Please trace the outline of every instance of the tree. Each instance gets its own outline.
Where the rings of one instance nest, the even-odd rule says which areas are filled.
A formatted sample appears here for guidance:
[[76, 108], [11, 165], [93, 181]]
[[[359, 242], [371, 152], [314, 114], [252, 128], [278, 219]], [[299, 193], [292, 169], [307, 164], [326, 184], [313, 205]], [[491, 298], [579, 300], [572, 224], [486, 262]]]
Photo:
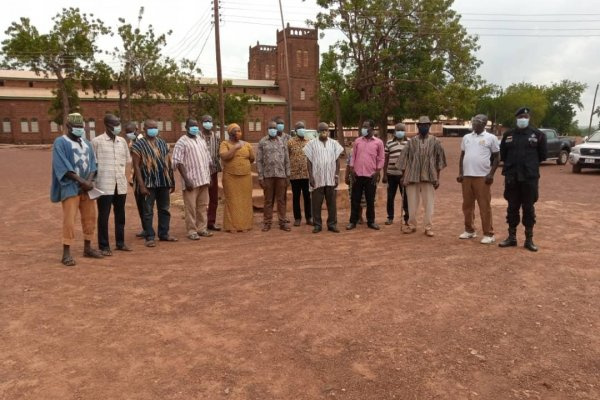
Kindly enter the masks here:
[[464, 113], [475, 104], [475, 88], [481, 82], [476, 73], [479, 63], [473, 52], [478, 48], [476, 38], [468, 35], [460, 23], [460, 17], [450, 7], [452, 0], [317, 0], [318, 4], [326, 10], [317, 15], [314, 25], [321, 29], [335, 28], [341, 31], [346, 37], [332, 46], [332, 50], [340, 64], [349, 87], [357, 93], [359, 102], [354, 106], [360, 120], [373, 115], [379, 122], [380, 130], [385, 138], [388, 114], [397, 116], [427, 114], [431, 115]]
[[577, 123], [574, 119], [577, 113], [576, 108], [582, 111], [583, 107], [581, 100], [581, 95], [588, 86], [585, 84], [568, 80], [564, 80], [558, 83], [554, 83], [545, 89], [545, 93], [549, 106], [546, 114], [541, 122], [541, 126], [554, 128], [561, 133], [573, 133], [577, 132]]
[[544, 87], [523, 82], [508, 86], [499, 100], [498, 117], [498, 122], [507, 127], [513, 127], [515, 124], [515, 117], [514, 113], [521, 107], [527, 106], [532, 110], [531, 119], [534, 124], [539, 125], [544, 119], [546, 115], [548, 107], [548, 102]]
[[42, 35], [28, 18], [21, 18], [19, 22], [13, 22], [4, 33], [9, 37], [2, 42], [2, 49], [5, 65], [11, 68], [27, 68], [36, 73], [47, 76], [51, 73], [56, 76], [58, 84], [55, 93], [57, 97], [51, 110], [57, 111], [52, 118], [57, 122], [62, 124], [65, 120], [64, 116], [68, 114], [78, 102], [77, 90], [80, 86], [85, 89], [95, 57], [99, 52], [96, 41], [99, 36], [111, 33], [100, 19], [94, 18], [93, 14], [81, 13], [78, 8], [65, 8], [51, 19], [55, 23], [48, 33]]

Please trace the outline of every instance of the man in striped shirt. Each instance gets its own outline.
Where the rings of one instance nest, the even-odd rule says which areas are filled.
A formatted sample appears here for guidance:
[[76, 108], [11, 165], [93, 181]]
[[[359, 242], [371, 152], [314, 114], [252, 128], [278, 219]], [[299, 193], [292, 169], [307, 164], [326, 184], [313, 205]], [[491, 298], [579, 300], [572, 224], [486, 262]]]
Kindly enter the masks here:
[[182, 177], [183, 183], [183, 197], [185, 209], [185, 221], [189, 240], [196, 240], [213, 235], [207, 229], [207, 208], [209, 200], [209, 187], [211, 180], [211, 172], [210, 168], [211, 158], [205, 141], [199, 136], [200, 130], [198, 123], [195, 119], [189, 118], [186, 122], [186, 135], [181, 136], [175, 145], [173, 152], [173, 168], [178, 170]]
[[121, 129], [121, 122], [114, 114], [106, 114], [104, 118], [105, 133], [94, 138], [92, 142], [97, 162], [97, 168], [96, 187], [105, 193], [97, 198], [98, 217], [97, 221], [98, 229], [98, 246], [104, 256], [111, 256], [112, 252], [109, 243], [108, 225], [111, 207], [114, 208], [114, 220], [116, 249], [123, 251], [132, 251], [124, 242], [125, 210], [127, 188], [126, 165], [131, 162], [131, 158], [126, 140], [119, 136]]
[[218, 205], [218, 173], [222, 171], [219, 152], [220, 144], [220, 140], [213, 130], [213, 120], [211, 115], [204, 115], [202, 118], [202, 125], [201, 129], [202, 133], [201, 137], [205, 140], [206, 146], [211, 159], [210, 169], [211, 179], [209, 187], [209, 202], [207, 214], [207, 229], [215, 231], [220, 231], [221, 227], [216, 224], [216, 216]]
[[402, 205], [404, 223], [406, 226], [409, 218], [408, 209], [408, 203], [405, 190], [402, 184], [402, 172], [398, 167], [397, 163], [403, 150], [406, 146], [405, 125], [401, 123], [396, 124], [393, 139], [387, 142], [385, 148], [385, 157], [384, 172], [382, 182], [388, 184], [387, 199], [387, 213], [388, 217], [385, 225], [392, 225], [394, 218], [394, 204], [397, 191], [399, 190], [402, 198]]
[[339, 233], [337, 226], [336, 194], [335, 190], [339, 182], [339, 174], [340, 164], [339, 157], [343, 151], [343, 147], [335, 140], [329, 138], [329, 128], [327, 123], [321, 122], [318, 127], [319, 139], [313, 139], [305, 146], [303, 150], [306, 155], [310, 186], [312, 191], [312, 211], [314, 228], [312, 233], [319, 233], [322, 229], [321, 209], [324, 197], [327, 205], [328, 213], [327, 225], [329, 231]]

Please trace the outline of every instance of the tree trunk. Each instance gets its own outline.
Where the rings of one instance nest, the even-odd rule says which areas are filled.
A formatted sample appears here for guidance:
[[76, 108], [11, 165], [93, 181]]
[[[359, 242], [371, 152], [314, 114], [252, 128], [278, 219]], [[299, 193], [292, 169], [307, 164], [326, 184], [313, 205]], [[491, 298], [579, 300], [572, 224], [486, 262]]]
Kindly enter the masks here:
[[68, 132], [67, 131], [67, 119], [70, 109], [70, 104], [66, 86], [64, 78], [59, 70], [55, 70], [55, 75], [56, 73], [59, 89], [61, 94], [62, 110], [62, 122], [64, 133]]
[[335, 118], [336, 132], [336, 138], [341, 145], [344, 149], [345, 156], [347, 156], [346, 151], [346, 141], [344, 135], [343, 125], [341, 111], [341, 107], [339, 99], [337, 92], [332, 92], [332, 96], [334, 105]]

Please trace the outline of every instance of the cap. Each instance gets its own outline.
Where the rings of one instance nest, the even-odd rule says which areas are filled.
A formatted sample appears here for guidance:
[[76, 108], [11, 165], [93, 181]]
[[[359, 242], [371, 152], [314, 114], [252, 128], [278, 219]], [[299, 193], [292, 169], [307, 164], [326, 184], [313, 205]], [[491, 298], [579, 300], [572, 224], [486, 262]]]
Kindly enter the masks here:
[[431, 122], [428, 116], [420, 116], [418, 121], [417, 124], [431, 124]]
[[526, 107], [521, 107], [516, 111], [515, 116], [517, 116], [521, 114], [530, 114], [530, 108]]
[[67, 115], [67, 122], [72, 125], [79, 125], [84, 123], [83, 116], [79, 113], [72, 113]]

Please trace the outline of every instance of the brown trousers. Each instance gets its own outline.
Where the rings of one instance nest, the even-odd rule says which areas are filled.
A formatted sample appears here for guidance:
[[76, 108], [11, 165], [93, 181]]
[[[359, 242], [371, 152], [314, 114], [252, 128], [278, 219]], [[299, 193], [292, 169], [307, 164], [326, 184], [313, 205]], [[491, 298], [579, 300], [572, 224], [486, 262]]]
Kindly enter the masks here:
[[72, 245], [75, 235], [75, 227], [77, 212], [79, 210], [84, 238], [84, 240], [92, 240], [94, 236], [96, 221], [96, 202], [90, 199], [87, 193], [83, 193], [76, 196], [70, 197], [62, 201], [63, 217], [63, 245]]
[[490, 236], [494, 235], [491, 204], [491, 185], [485, 184], [485, 177], [463, 177], [462, 185], [463, 203], [463, 210], [465, 221], [465, 231], [470, 232], [475, 232], [474, 222], [475, 214], [475, 202], [477, 202], [480, 212], [482, 223], [483, 235]]
[[285, 224], [286, 218], [287, 182], [287, 178], [263, 178], [264, 202], [264, 218], [263, 223], [266, 225], [272, 225], [274, 202], [277, 202], [278, 220], [280, 225]]
[[207, 230], [207, 207], [209, 203], [209, 185], [206, 185], [198, 187], [189, 190], [183, 190], [183, 197], [185, 209], [185, 224], [188, 235], [195, 233], [199, 233]]

